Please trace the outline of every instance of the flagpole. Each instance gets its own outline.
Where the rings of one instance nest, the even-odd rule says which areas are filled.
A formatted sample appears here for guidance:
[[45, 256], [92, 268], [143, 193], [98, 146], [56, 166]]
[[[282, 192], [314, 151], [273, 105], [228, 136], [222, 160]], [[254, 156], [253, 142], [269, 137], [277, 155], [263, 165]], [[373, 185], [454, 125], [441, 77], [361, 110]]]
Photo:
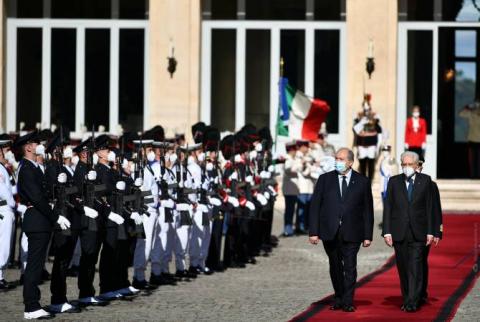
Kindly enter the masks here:
[[[274, 144], [275, 146], [274, 151], [277, 152], [277, 148], [278, 132], [278, 125], [279, 111], [279, 107], [281, 103], [280, 98], [277, 107], [277, 119], [275, 129], [275, 139]], [[280, 75], [279, 82], [277, 86], [277, 90], [279, 91], [279, 85], [284, 75], [284, 61], [283, 57], [280, 57]], [[280, 92], [278, 92], [279, 97], [280, 96]]]

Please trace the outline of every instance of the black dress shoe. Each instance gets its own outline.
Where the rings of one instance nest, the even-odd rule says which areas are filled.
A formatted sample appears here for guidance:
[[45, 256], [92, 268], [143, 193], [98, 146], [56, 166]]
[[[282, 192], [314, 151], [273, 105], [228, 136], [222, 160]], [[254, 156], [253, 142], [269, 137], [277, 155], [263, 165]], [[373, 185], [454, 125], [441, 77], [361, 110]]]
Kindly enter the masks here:
[[198, 273], [196, 267], [190, 266], [188, 270], [187, 272], [186, 270], [187, 277], [190, 278], [197, 278]]
[[411, 313], [416, 312], [418, 309], [416, 305], [408, 305], [405, 307], [405, 311]]
[[152, 274], [151, 275], [150, 280], [150, 284], [157, 286], [164, 285], [176, 285], [176, 281], [174, 279], [170, 278], [163, 274], [158, 275]]
[[339, 310], [343, 308], [343, 305], [338, 303], [335, 303], [337, 304], [332, 304], [334, 305], [330, 306], [330, 310]]
[[43, 269], [42, 274], [42, 279], [43, 281], [47, 281], [51, 280], [51, 274], [45, 269]]
[[185, 270], [177, 270], [175, 274], [175, 277], [177, 281], [190, 281], [188, 274], [189, 273]]
[[204, 268], [203, 269], [203, 274], [208, 275], [212, 275], [214, 272], [215, 271], [209, 268], [210, 267], [206, 267]]
[[24, 283], [24, 274], [21, 274], [20, 279], [18, 281], [18, 285], [23, 285]]
[[103, 300], [97, 297], [95, 297], [94, 300], [86, 302], [80, 301], [78, 302], [78, 306], [81, 307], [93, 306], [98, 307], [103, 307], [109, 305], [110, 303], [109, 301]]
[[249, 257], [247, 261], [247, 263], [255, 265], [257, 262], [257, 260], [253, 257]]
[[71, 306], [73, 307], [65, 311], [61, 312], [62, 313], [80, 313], [81, 311], [81, 309], [77, 306]]
[[16, 286], [8, 282], [4, 279], [1, 280], [0, 281], [0, 292], [2, 292], [10, 290], [14, 288]]
[[346, 312], [355, 312], [356, 309], [355, 306], [351, 305], [344, 305], [343, 307], [343, 311]]

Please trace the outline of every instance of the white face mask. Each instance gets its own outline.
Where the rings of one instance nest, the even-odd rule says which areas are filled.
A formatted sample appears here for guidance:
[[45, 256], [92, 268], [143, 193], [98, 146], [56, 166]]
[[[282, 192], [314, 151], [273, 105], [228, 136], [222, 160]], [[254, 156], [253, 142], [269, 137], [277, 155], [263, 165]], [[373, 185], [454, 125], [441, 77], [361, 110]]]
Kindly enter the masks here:
[[37, 145], [35, 153], [37, 155], [45, 157], [45, 146], [41, 144], [40, 144], [38, 145]]
[[95, 165], [98, 164], [98, 160], [99, 158], [97, 154], [95, 152], [92, 157], [93, 161], [94, 166]]
[[79, 161], [79, 157], [76, 155], [74, 156], [73, 156], [71, 161], [73, 166], [76, 166], [77, 165]]
[[257, 158], [258, 154], [256, 150], [254, 150], [250, 152], [250, 156], [249, 154], [251, 160], [255, 160]]
[[408, 167], [403, 167], [402, 170], [405, 176], [409, 178], [410, 177], [415, 173], [415, 171], [413, 167], [412, 167], [406, 166]]
[[420, 113], [418, 112], [413, 112], [412, 114], [414, 118], [418, 118], [420, 115]]
[[149, 162], [153, 162], [155, 160], [155, 156], [156, 156], [154, 152], [152, 151], [151, 151], [147, 153], [147, 159]]
[[115, 162], [116, 158], [116, 155], [114, 151], [110, 151], [107, 156], [107, 161], [111, 162]]
[[11, 163], [16, 162], [15, 157], [12, 151], [11, 150], [7, 152], [6, 152], [4, 156], [6, 160], [10, 162]]
[[262, 150], [262, 145], [263, 144], [259, 143], [255, 146], [255, 150], [258, 152], [261, 152]]
[[133, 173], [134, 173], [135, 169], [135, 164], [133, 163], [131, 163], [129, 167], [130, 167], [130, 172]]
[[204, 162], [205, 160], [205, 153], [201, 152], [203, 153], [200, 153], [197, 157], [198, 161], [200, 162]]
[[213, 164], [214, 163], [208, 162], [206, 165], [206, 170], [208, 171], [212, 171], [214, 167]]
[[195, 158], [193, 156], [189, 156], [187, 161], [188, 165], [194, 164], [195, 162]]
[[177, 155], [175, 154], [171, 154], [169, 157], [169, 159], [171, 163], [175, 163], [177, 160]]
[[129, 163], [127, 159], [124, 159], [122, 163], [122, 168], [124, 169], [128, 169], [129, 165]]

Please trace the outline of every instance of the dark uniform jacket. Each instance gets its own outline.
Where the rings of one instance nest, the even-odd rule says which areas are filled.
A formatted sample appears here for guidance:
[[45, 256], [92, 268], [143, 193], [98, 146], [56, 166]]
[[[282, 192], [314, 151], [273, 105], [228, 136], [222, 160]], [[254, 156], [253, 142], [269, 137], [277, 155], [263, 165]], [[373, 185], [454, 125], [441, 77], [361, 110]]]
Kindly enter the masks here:
[[435, 219], [433, 203], [432, 182], [430, 176], [420, 173], [415, 174], [412, 202], [409, 202], [407, 190], [406, 179], [404, 174], [397, 175], [390, 178], [387, 188], [387, 197], [384, 205], [383, 220], [383, 230], [382, 235], [391, 234], [394, 241], [402, 241], [405, 237], [408, 228], [411, 228], [415, 240], [420, 241], [425, 241], [427, 234], [431, 235], [435, 235]]
[[329, 241], [334, 239], [340, 227], [341, 220], [342, 236], [343, 240], [349, 242], [362, 242], [365, 240], [372, 240], [374, 219], [373, 210], [373, 200], [370, 182], [368, 178], [351, 169], [352, 171], [346, 194], [343, 199], [341, 195], [338, 174], [335, 170], [321, 175], [318, 179], [312, 196], [309, 217], [309, 236], [319, 236], [320, 240]]
[[21, 203], [25, 204], [28, 208], [24, 215], [22, 228], [24, 232], [50, 232], [58, 219], [58, 215], [54, 213], [48, 201], [48, 193], [46, 179], [41, 169], [29, 160], [23, 158], [18, 175], [18, 193], [21, 199]]

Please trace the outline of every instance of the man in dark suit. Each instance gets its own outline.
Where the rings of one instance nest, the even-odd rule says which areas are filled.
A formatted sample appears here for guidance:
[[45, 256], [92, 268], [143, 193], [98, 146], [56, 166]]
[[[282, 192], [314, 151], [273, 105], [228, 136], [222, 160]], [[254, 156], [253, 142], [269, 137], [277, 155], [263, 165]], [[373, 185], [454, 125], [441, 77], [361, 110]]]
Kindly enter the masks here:
[[47, 254], [47, 248], [51, 236], [52, 230], [56, 224], [63, 230], [70, 228], [70, 222], [65, 217], [54, 212], [49, 204], [48, 197], [46, 194], [47, 188], [45, 176], [36, 161], [35, 151], [38, 144], [38, 136], [36, 132], [32, 132], [19, 138], [16, 142], [16, 147], [23, 147], [24, 158], [20, 166], [18, 177], [18, 193], [21, 199], [21, 203], [27, 206], [22, 225], [22, 228], [28, 239], [28, 248], [27, 263], [24, 275], [24, 285], [23, 294], [25, 307], [24, 316], [25, 319], [43, 319], [52, 318], [51, 314], [42, 309], [39, 302], [40, 298], [40, 291], [38, 286], [41, 282], [42, 276], [42, 272]]
[[[432, 192], [434, 223], [434, 236], [433, 243], [436, 247], [442, 238], [443, 232], [443, 224], [442, 211], [441, 200], [439, 190], [436, 182], [432, 180]], [[425, 303], [428, 298], [428, 294], [427, 290], [428, 286], [428, 273], [429, 269], [428, 264], [428, 256], [430, 251], [431, 245], [426, 246], [423, 262], [423, 272], [424, 276], [422, 285], [421, 298], [421, 303]], [[421, 173], [423, 169], [424, 162], [420, 160], [419, 165], [418, 172]]]
[[401, 309], [411, 313], [417, 311], [421, 300], [424, 277], [423, 265], [426, 247], [432, 243], [434, 238], [435, 223], [433, 205], [432, 181], [429, 176], [417, 172], [419, 164], [419, 156], [414, 152], [407, 151], [401, 155], [402, 174], [392, 177], [389, 181], [387, 189], [387, 196], [384, 208], [383, 219], [383, 235], [387, 245], [395, 248], [396, 261], [400, 279], [403, 302]]
[[335, 293], [335, 301], [330, 310], [342, 309], [346, 312], [354, 312], [355, 308], [353, 300], [357, 273], [357, 254], [362, 243], [364, 247], [370, 246], [372, 240], [374, 219], [373, 212], [373, 200], [370, 182], [368, 178], [351, 169], [354, 161], [354, 153], [347, 148], [340, 148], [336, 154], [335, 170], [320, 176], [316, 184], [311, 203], [309, 223], [309, 242], [317, 245], [321, 239], [329, 259], [330, 275]]

